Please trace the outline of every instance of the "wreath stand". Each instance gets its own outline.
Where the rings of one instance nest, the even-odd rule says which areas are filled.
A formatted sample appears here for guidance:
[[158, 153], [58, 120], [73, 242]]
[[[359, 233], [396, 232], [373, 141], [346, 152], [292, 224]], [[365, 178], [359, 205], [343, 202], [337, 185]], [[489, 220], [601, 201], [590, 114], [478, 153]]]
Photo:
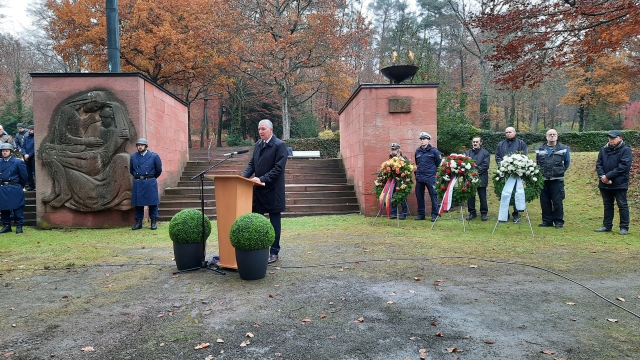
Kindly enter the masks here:
[[[463, 232], [466, 232], [466, 227], [464, 213], [464, 206], [462, 205], [460, 205], [460, 209], [461, 219], [463, 227]], [[437, 216], [435, 221], [432, 223], [431, 230], [433, 230], [433, 228], [438, 220], [441, 216], [439, 216], [441, 215]], [[443, 203], [441, 202], [438, 213], [440, 213], [441, 209], [442, 209]], [[454, 218], [450, 216], [449, 220], [455, 220]]]
[[[397, 217], [396, 216], [397, 223], [397, 227], [399, 227], [400, 222], [399, 215], [402, 208], [401, 204], [398, 204], [396, 207], [397, 213], [396, 211]], [[378, 213], [377, 214], [372, 223], [372, 227], [374, 225], [378, 217], [380, 217], [382, 209], [379, 209]], [[409, 207], [408, 210], [407, 216], [411, 216], [411, 213]]]
[[[530, 218], [528, 211], [529, 210], [525, 207], [524, 211], [526, 215], [527, 220], [529, 225], [532, 237], [532, 238], [534, 237], [534, 233], [533, 228], [531, 223]], [[492, 236], [495, 233], [496, 229], [501, 221], [499, 220], [497, 220], [493, 230], [492, 232]], [[516, 224], [521, 225], [521, 221]]]

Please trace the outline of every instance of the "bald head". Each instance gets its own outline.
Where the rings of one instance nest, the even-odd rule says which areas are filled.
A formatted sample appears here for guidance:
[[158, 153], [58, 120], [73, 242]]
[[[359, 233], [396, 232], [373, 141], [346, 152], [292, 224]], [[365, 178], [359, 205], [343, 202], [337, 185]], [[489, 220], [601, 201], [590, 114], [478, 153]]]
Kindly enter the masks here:
[[507, 127], [505, 130], [505, 134], [507, 139], [511, 139], [515, 138], [516, 134], [516, 132], [515, 128], [511, 127]]

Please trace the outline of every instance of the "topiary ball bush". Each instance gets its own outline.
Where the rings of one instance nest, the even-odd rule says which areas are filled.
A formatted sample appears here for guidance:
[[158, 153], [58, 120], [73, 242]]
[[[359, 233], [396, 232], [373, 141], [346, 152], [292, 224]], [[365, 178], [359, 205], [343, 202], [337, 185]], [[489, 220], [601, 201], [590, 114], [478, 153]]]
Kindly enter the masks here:
[[[197, 243], [202, 242], [202, 211], [195, 209], [184, 209], [173, 216], [169, 224], [169, 235], [172, 241], [176, 243]], [[205, 229], [205, 234], [204, 239], [208, 238], [211, 232], [211, 223], [208, 217], [204, 215]]]
[[275, 240], [275, 232], [273, 227], [268, 219], [264, 215], [256, 213], [247, 213], [236, 219], [231, 228], [230, 233], [230, 241], [233, 247], [237, 250], [243, 250], [245, 251], [269, 248]]

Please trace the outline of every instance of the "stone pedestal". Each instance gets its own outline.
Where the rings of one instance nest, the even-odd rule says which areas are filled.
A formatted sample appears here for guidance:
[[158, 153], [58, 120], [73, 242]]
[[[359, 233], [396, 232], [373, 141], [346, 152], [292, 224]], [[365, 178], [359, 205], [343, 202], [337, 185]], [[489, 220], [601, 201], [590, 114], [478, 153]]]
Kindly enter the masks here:
[[[131, 125], [128, 138], [115, 144], [119, 147], [117, 164], [112, 166], [118, 174], [125, 174], [114, 179], [126, 183], [133, 179], [127, 179], [128, 171], [127, 155], [136, 151], [135, 143], [137, 138], [144, 137], [149, 141], [149, 150], [159, 154], [163, 164], [163, 173], [158, 179], [160, 194], [167, 187], [176, 185], [183, 168], [188, 160], [188, 116], [186, 104], [177, 97], [138, 73], [32, 73], [36, 156], [37, 222], [39, 228], [101, 228], [129, 226], [135, 222], [130, 202], [122, 201], [114, 208], [107, 204], [99, 211], [71, 209], [68, 202], [61, 206], [51, 206], [50, 202], [42, 201], [52, 194], [53, 179], [48, 168], [44, 167], [42, 147], [52, 143], [57, 135], [74, 132], [72, 125], [63, 130], [58, 125], [62, 116], [76, 117], [71, 102], [84, 94], [95, 93], [108, 94], [113, 107], [99, 113], [94, 124], [88, 121], [81, 122], [82, 129], [80, 137], [98, 137], [109, 131], [113, 133], [123, 128], [122, 123]], [[99, 164], [92, 169], [94, 158], [101, 162], [100, 147], [88, 148], [87, 152], [93, 149], [88, 158], [78, 160], [78, 169], [72, 170], [80, 177], [86, 174], [95, 178], [105, 175], [108, 179], [110, 169], [101, 173]], [[105, 193], [87, 188], [86, 195], [96, 203], [100, 203], [100, 197]], [[120, 125], [105, 125], [107, 117], [115, 111], [116, 115], [111, 118]], [[74, 196], [82, 198], [83, 190], [74, 188]], [[58, 141], [66, 146], [69, 142], [63, 139]], [[123, 121], [123, 112], [129, 118]]]
[[[420, 146], [419, 133], [426, 130], [432, 137], [431, 145], [437, 147], [437, 84], [398, 84], [394, 85], [372, 84], [364, 84], [359, 87], [340, 111], [340, 148], [348, 179], [354, 183], [361, 211], [366, 216], [375, 216], [380, 209], [373, 188], [377, 173], [381, 164], [389, 158], [390, 146], [393, 142], [400, 143], [402, 153], [414, 163], [414, 151]], [[414, 190], [408, 199], [411, 215], [417, 215], [417, 203]], [[425, 197], [427, 214], [431, 206], [428, 194]]]

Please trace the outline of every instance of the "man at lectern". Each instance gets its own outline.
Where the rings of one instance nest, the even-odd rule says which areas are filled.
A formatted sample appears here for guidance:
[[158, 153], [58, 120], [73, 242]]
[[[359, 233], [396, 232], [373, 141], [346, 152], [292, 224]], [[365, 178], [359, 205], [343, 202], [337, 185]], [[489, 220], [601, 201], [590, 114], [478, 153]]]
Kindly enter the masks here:
[[262, 183], [266, 185], [253, 187], [253, 212], [263, 214], [268, 213], [270, 221], [275, 231], [275, 240], [270, 250], [269, 263], [277, 262], [280, 249], [281, 219], [281, 214], [285, 209], [285, 170], [288, 154], [286, 144], [273, 134], [273, 125], [270, 120], [264, 119], [259, 122], [258, 128], [260, 139], [255, 145], [253, 154], [249, 163], [242, 176], [256, 183]]

